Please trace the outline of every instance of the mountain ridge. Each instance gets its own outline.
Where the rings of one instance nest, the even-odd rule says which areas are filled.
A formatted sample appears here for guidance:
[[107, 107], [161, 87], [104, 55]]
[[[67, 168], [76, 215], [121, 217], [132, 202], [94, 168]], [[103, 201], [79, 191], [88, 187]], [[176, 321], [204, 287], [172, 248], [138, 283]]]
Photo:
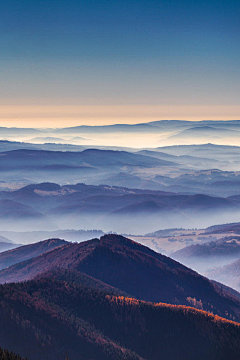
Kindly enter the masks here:
[[44, 253], [36, 257], [11, 266], [0, 271], [0, 283], [20, 282], [33, 279], [48, 271], [53, 271], [57, 269], [61, 269], [70, 270], [83, 273], [115, 288], [119, 289], [125, 293], [130, 294], [135, 298], [146, 301], [188, 305], [192, 304], [194, 298], [201, 302], [201, 306], [204, 310], [212, 311], [216, 314], [226, 317], [225, 313], [228, 308], [228, 314], [227, 318], [231, 319], [235, 318], [240, 320], [240, 299], [234, 296], [226, 290], [222, 289], [194, 271], [175, 261], [150, 249], [147, 247], [119, 235], [105, 235], [98, 239], [94, 239], [77, 244], [75, 243], [68, 243], [50, 251]]

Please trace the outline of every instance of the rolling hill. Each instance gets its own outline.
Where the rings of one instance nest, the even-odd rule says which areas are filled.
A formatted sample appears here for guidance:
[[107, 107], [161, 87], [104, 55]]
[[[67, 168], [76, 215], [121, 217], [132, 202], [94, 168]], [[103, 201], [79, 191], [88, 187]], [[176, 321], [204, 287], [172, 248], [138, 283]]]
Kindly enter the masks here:
[[238, 360], [240, 348], [240, 328], [239, 324], [190, 307], [148, 303], [131, 298], [113, 295], [92, 286], [80, 285], [67, 281], [57, 280], [57, 276], [52, 280], [46, 273], [42, 278], [24, 283], [0, 286], [1, 305], [0, 309], [1, 317], [0, 335], [3, 346], [11, 346], [16, 351], [33, 360], [57, 360], [67, 353], [70, 360], [174, 360], [178, 359], [191, 360], [214, 360]]
[[213, 284], [208, 280], [194, 271], [167, 257], [153, 251], [146, 247], [128, 239], [118, 235], [105, 235], [99, 239], [90, 240], [79, 244], [73, 243], [69, 243], [30, 259], [16, 264], [4, 269], [0, 272], [0, 283], [20, 282], [33, 279], [40, 276], [47, 271], [51, 271], [57, 269], [66, 269], [76, 272], [80, 272], [99, 280], [104, 283], [136, 298], [147, 301], [186, 305], [192, 305], [196, 300], [203, 310], [211, 311], [216, 314], [225, 317], [228, 310], [227, 318], [231, 319], [235, 318], [240, 320], [240, 299], [235, 297], [230, 293]]
[[32, 168], [36, 170], [48, 165], [69, 165], [77, 167], [82, 166], [106, 167], [113, 166], [117, 167], [122, 166], [166, 166], [173, 165], [173, 163], [163, 160], [123, 151], [102, 150], [94, 149], [88, 149], [81, 152], [72, 152], [52, 151], [21, 149], [2, 153], [0, 160], [1, 169], [3, 170]]
[[[27, 231], [40, 230], [44, 227], [48, 230], [65, 227], [75, 229], [79, 228], [102, 229], [106, 232], [110, 229], [115, 232], [140, 234], [166, 227], [166, 223], [170, 221], [173, 227], [183, 227], [187, 228], [200, 227], [206, 227], [222, 218], [226, 221], [239, 218], [240, 204], [234, 200], [217, 196], [210, 196], [199, 193], [193, 195], [176, 193], [167, 191], [127, 188], [108, 185], [88, 185], [81, 183], [60, 186], [56, 183], [45, 182], [38, 184], [32, 184], [15, 191], [0, 191], [0, 216], [7, 218], [8, 228], [1, 228], [0, 230], [9, 230], [13, 225], [16, 230]], [[129, 214], [135, 215], [130, 219]], [[23, 225], [22, 220], [26, 220]]]

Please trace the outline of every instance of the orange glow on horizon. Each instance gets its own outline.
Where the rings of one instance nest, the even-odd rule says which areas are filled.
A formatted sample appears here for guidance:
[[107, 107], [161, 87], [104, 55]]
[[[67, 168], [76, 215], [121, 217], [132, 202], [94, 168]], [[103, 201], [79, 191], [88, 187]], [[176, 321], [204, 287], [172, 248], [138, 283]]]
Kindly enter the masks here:
[[127, 124], [131, 124], [162, 120], [189, 120], [193, 121], [206, 120], [240, 120], [240, 105], [147, 105], [82, 105], [78, 106], [74, 105], [0, 105], [0, 126], [13, 127], [43, 127], [56, 128], [83, 125], [93, 125]]

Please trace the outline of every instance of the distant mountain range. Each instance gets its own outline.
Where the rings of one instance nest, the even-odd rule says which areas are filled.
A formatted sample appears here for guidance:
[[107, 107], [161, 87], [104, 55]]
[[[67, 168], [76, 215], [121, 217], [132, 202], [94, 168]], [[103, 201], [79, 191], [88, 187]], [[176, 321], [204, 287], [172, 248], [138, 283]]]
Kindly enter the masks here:
[[240, 177], [240, 147], [221, 146], [208, 144], [204, 145], [163, 147], [150, 150], [148, 149], [137, 151], [133, 149], [126, 151], [119, 151], [107, 149], [93, 149], [71, 145], [52, 144], [38, 145], [16, 142], [0, 142], [1, 187], [11, 189], [13, 185], [23, 184], [47, 181], [58, 182], [60, 178], [62, 184], [73, 182], [83, 182], [94, 185], [125, 186], [129, 188], [134, 188], [193, 194], [199, 193], [217, 196], [222, 195], [226, 197], [239, 195]]
[[111, 150], [107, 148], [103, 149], [61, 144], [48, 144], [38, 145], [16, 142], [0, 141], [0, 155], [1, 181], [0, 185], [3, 189], [10, 190], [26, 184], [45, 181], [58, 183], [61, 178], [61, 184], [77, 183], [82, 182], [93, 185], [125, 186], [129, 188], [155, 190], [188, 194], [203, 194], [212, 196], [239, 196], [240, 180], [240, 148], [232, 146], [220, 146], [211, 144], [187, 146], [175, 146], [141, 150], [127, 149], [128, 151]]
[[[240, 120], [218, 121], [211, 121], [207, 120], [203, 121], [166, 120], [165, 120], [146, 123], [128, 124], [120, 124], [97, 126], [86, 126], [86, 125], [57, 129], [38, 129], [4, 128], [0, 128], [3, 139], [24, 139], [24, 141], [44, 142], [60, 142], [64, 143], [69, 142], [69, 144], [76, 142], [81, 144], [86, 136], [90, 145], [104, 145], [99, 136], [104, 135], [110, 146], [115, 146], [112, 135], [119, 134], [129, 136], [134, 140], [138, 139], [139, 144], [143, 134], [148, 135], [152, 140], [154, 146], [175, 145], [182, 144], [190, 145], [195, 143], [212, 142], [217, 144], [226, 145], [231, 144], [238, 145], [238, 132], [240, 132]], [[148, 138], [142, 139], [144, 148], [151, 143]], [[117, 140], [119, 144], [124, 144], [124, 141]], [[157, 133], [158, 137], [154, 136]]]
[[[0, 128], [0, 254], [0, 348], [11, 350], [0, 350], [0, 360], [21, 360], [20, 356], [35, 360], [120, 360], [239, 360], [240, 346], [240, 221], [240, 121], [194, 121], [167, 120], [132, 125], [82, 126], [60, 129], [36, 129]], [[115, 233], [134, 234], [121, 236]]]
[[[9, 192], [0, 192], [0, 217], [8, 224], [14, 221], [15, 228], [19, 230], [25, 226], [25, 231], [34, 229], [39, 230], [44, 226], [48, 229], [66, 226], [74, 229], [83, 227], [92, 228], [103, 228], [104, 232], [110, 230], [138, 234], [159, 228], [169, 221], [175, 226], [193, 227], [198, 222], [198, 227], [214, 223], [218, 217], [237, 217], [240, 210], [240, 202], [235, 199], [209, 196], [200, 194], [192, 195], [185, 195], [168, 192], [134, 189], [103, 185], [97, 186], [81, 184], [60, 186], [54, 183], [43, 183], [29, 185], [18, 190]], [[120, 217], [124, 222], [125, 229], [120, 227]]]
[[[238, 360], [240, 348], [240, 328], [238, 323], [227, 320], [212, 314], [217, 314], [229, 319], [240, 320], [240, 295], [219, 284], [213, 283], [177, 262], [133, 241], [118, 235], [105, 235], [99, 239], [95, 239], [79, 244], [64, 244], [33, 258], [8, 267], [0, 272], [2, 281], [30, 281], [0, 286], [1, 305], [0, 310], [1, 316], [0, 337], [2, 345], [34, 360], [59, 360], [67, 352], [69, 359], [82, 360], [160, 360], [193, 359], [200, 360], [205, 359]], [[25, 246], [25, 251], [32, 254], [31, 246]], [[173, 303], [178, 305], [169, 305], [163, 302]], [[142, 300], [158, 302], [150, 303]]]

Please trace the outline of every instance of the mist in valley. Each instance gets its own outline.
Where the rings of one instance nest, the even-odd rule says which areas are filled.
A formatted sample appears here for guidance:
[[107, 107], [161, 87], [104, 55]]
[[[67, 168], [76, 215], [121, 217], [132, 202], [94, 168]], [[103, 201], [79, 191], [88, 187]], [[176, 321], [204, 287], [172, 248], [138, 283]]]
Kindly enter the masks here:
[[[239, 122], [199, 122], [197, 126], [190, 121], [160, 122], [144, 124], [98, 127], [82, 127], [59, 129], [4, 129], [2, 135], [5, 140], [0, 141], [0, 236], [2, 236], [2, 251], [15, 246], [35, 243], [50, 238], [58, 238], [73, 242], [80, 242], [99, 237], [107, 233], [115, 233], [122, 234], [161, 253], [170, 256], [202, 274], [206, 274], [213, 268], [223, 267], [238, 259], [238, 253], [203, 256], [193, 256], [188, 254], [191, 247], [219, 241], [220, 234], [207, 234], [206, 228], [216, 225], [239, 222], [240, 216], [240, 147], [234, 146], [239, 128]], [[154, 235], [166, 229], [170, 229], [169, 235]], [[171, 229], [183, 229], [178, 233], [174, 233]], [[224, 235], [231, 236], [231, 232], [227, 231]], [[181, 257], [179, 251], [187, 254]], [[216, 128], [217, 137], [213, 135]]]

